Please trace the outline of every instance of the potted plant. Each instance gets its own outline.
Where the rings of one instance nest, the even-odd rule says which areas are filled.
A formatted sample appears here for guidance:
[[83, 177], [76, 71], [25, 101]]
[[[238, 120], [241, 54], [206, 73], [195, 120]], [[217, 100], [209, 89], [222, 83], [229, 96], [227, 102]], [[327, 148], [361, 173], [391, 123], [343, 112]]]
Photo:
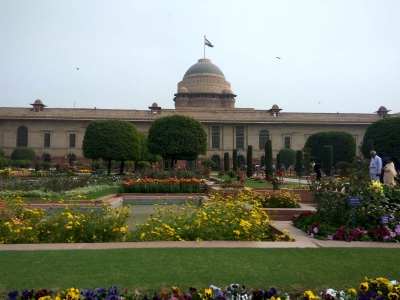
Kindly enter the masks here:
[[201, 161], [201, 164], [204, 168], [204, 174], [208, 179], [210, 176], [211, 172], [211, 168], [215, 167], [216, 166], [215, 162], [209, 159], [204, 159], [206, 160]]
[[341, 161], [336, 164], [336, 169], [339, 169], [340, 171], [339, 176], [342, 177], [348, 177], [349, 174], [348, 169], [350, 169], [352, 168], [352, 164], [348, 162], [344, 161]]

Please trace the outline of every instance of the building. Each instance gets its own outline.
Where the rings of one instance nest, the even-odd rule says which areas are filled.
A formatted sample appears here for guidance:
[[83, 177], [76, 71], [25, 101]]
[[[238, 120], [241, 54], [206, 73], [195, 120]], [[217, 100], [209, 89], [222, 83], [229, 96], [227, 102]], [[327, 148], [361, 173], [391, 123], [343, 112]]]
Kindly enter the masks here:
[[36, 152], [36, 164], [45, 161], [62, 164], [77, 162], [90, 163], [82, 154], [82, 142], [87, 125], [91, 120], [115, 118], [131, 122], [140, 131], [146, 133], [155, 118], [177, 114], [193, 117], [202, 123], [208, 135], [208, 147], [206, 157], [215, 161], [218, 165], [222, 165], [224, 153], [229, 152], [231, 157], [233, 149], [238, 149], [238, 164], [245, 164], [246, 151], [248, 144], [253, 146], [253, 164], [258, 163], [263, 165], [264, 146], [267, 140], [271, 138], [274, 158], [280, 149], [289, 148], [296, 150], [302, 149], [308, 137], [316, 132], [337, 130], [351, 133], [355, 138], [358, 146], [362, 140], [364, 133], [368, 125], [381, 118], [389, 117], [389, 111], [382, 105], [375, 114], [335, 113], [287, 113], [276, 104], [271, 105], [271, 109], [261, 111], [254, 108], [235, 108], [235, 95], [232, 91], [231, 86], [220, 69], [208, 59], [201, 59], [187, 70], [178, 86], [177, 92], [174, 96], [175, 109], [163, 109], [154, 103], [146, 110], [59, 108], [49, 108], [39, 99], [33, 102], [30, 107], [17, 108], [13, 107], [0, 107], [0, 149], [4, 150], [6, 157], [10, 157], [14, 148], [18, 146], [28, 146]]

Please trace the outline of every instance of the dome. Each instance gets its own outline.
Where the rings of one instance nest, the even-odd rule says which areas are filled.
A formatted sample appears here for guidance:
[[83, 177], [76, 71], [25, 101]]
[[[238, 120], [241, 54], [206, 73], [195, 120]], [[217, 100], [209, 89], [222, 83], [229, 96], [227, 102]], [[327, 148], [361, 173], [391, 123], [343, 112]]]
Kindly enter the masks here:
[[225, 79], [225, 77], [222, 71], [217, 66], [212, 63], [210, 59], [202, 58], [204, 59], [199, 59], [197, 63], [191, 66], [186, 72], [183, 78], [196, 74], [213, 74], [221, 76]]
[[178, 89], [178, 93], [189, 93], [189, 90], [185, 87], [181, 87]]
[[155, 102], [154, 102], [151, 107], [158, 107], [158, 104]]
[[43, 104], [41, 100], [40, 99], [36, 99], [38, 100], [35, 100], [34, 104], [41, 104], [42, 105]]
[[232, 90], [228, 88], [227, 88], [223, 90], [222, 93], [223, 94], [233, 94]]
[[274, 104], [272, 107], [272, 109], [279, 109], [278, 105]]
[[384, 112], [389, 111], [385, 108], [387, 107], [381, 106], [378, 110], [378, 112]]

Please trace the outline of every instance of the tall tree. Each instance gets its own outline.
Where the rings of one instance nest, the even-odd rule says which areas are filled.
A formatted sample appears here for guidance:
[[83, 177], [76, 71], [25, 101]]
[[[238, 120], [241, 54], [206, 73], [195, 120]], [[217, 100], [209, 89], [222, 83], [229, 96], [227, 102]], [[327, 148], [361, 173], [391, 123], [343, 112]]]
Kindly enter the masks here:
[[296, 157], [295, 170], [298, 176], [302, 176], [301, 175], [303, 171], [303, 154], [302, 150], [297, 150], [296, 153]]
[[252, 164], [253, 159], [252, 146], [250, 145], [248, 145], [247, 154], [247, 177], [250, 178], [252, 177], [253, 173], [253, 162]]
[[268, 140], [265, 145], [265, 172], [266, 178], [273, 176], [273, 166], [272, 168], [273, 163], [272, 148], [272, 144], [271, 140]]
[[230, 153], [226, 152], [224, 154], [224, 170], [226, 174], [228, 172], [230, 168], [229, 161], [229, 154]]
[[323, 153], [322, 168], [324, 172], [327, 176], [330, 176], [332, 172], [333, 166], [333, 147], [330, 145], [325, 145], [323, 148]]
[[90, 122], [86, 129], [82, 145], [83, 155], [88, 158], [95, 159], [101, 158], [105, 161], [107, 161], [108, 175], [110, 174], [112, 160], [121, 161], [119, 174], [122, 174], [125, 160], [137, 160], [141, 154], [141, 144], [139, 134], [134, 125], [126, 121], [116, 120], [95, 120]]
[[276, 160], [277, 162], [276, 166], [276, 170], [281, 170], [282, 164], [282, 155], [283, 154], [279, 153], [278, 152]]
[[148, 135], [148, 146], [151, 153], [161, 155], [165, 159], [170, 159], [171, 161], [170, 167], [173, 167], [176, 160], [190, 160], [197, 159], [198, 155], [205, 155], [207, 148], [207, 135], [201, 123], [193, 118], [181, 115], [174, 115], [156, 119], [150, 127]]
[[292, 149], [282, 149], [278, 152], [282, 155], [282, 163], [286, 165], [287, 166], [295, 164], [296, 158], [296, 152]]
[[234, 149], [233, 152], [233, 169], [236, 173], [237, 172], [238, 166], [238, 160], [237, 153], [237, 149]]

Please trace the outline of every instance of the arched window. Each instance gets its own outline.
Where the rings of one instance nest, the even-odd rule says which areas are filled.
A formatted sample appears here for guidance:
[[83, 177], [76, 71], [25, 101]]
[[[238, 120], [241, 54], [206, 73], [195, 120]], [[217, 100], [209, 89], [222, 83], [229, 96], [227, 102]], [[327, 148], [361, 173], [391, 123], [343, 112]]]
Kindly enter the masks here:
[[238, 155], [237, 159], [238, 161], [238, 167], [243, 166], [241, 165], [245, 166], [245, 159], [243, 155]]
[[211, 160], [217, 165], [211, 169], [214, 171], [216, 171], [220, 169], [220, 156], [216, 155], [213, 155], [211, 158]]
[[51, 156], [48, 154], [44, 154], [43, 157], [43, 162], [51, 162]]
[[19, 126], [17, 130], [17, 147], [27, 147], [28, 145], [28, 131], [27, 127], [23, 126]]
[[259, 150], [263, 150], [265, 147], [266, 142], [269, 140], [269, 134], [268, 130], [264, 130], [266, 129], [262, 130], [261, 130], [259, 134]]

